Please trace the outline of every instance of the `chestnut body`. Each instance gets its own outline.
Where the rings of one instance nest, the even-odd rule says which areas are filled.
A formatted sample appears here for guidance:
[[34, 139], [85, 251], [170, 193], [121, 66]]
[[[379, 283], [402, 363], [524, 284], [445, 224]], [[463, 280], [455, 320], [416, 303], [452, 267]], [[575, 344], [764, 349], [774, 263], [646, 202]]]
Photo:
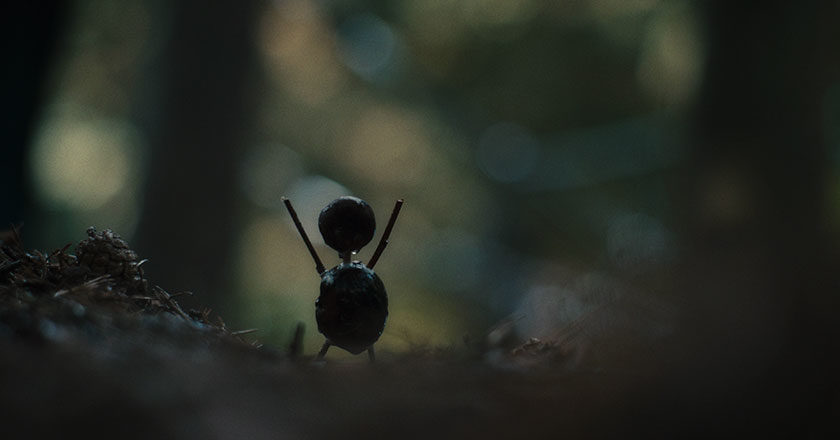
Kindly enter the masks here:
[[318, 329], [332, 344], [340, 347], [354, 354], [358, 354], [372, 346], [379, 338], [384, 328], [388, 313], [388, 302], [384, 284], [376, 274], [359, 261], [341, 264], [323, 273], [320, 288], [320, 295], [316, 301], [316, 318]]

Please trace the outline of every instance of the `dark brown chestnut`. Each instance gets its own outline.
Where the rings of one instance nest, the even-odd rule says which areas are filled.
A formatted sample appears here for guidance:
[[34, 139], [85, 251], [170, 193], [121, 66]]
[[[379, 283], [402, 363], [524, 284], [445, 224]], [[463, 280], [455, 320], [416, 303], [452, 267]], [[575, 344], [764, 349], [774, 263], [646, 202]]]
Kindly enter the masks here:
[[372, 240], [376, 226], [374, 213], [371, 207], [364, 200], [350, 196], [344, 196], [330, 202], [320, 213], [318, 223], [319, 229], [326, 244], [341, 254], [346, 254], [358, 251]]
[[319, 331], [326, 336], [332, 345], [338, 346], [354, 354], [358, 354], [372, 346], [379, 338], [384, 328], [388, 312], [388, 302], [384, 284], [375, 272], [358, 262], [340, 264], [322, 274], [319, 297], [316, 302], [316, 319]]

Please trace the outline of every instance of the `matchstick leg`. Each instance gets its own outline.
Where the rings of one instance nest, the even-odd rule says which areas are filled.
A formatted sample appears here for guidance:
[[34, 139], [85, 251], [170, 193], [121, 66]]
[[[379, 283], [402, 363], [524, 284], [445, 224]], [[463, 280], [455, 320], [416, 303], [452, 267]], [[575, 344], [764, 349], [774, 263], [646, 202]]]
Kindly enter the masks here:
[[326, 340], [316, 358], [317, 361], [323, 360], [323, 359], [331, 345], [332, 345], [330, 341]]
[[378, 245], [374, 252], [374, 253], [367, 265], [368, 269], [373, 269], [373, 267], [376, 263], [384, 250], [388, 243], [388, 239], [390, 235], [404, 200], [402, 199], [397, 200], [393, 209], [389, 220]]

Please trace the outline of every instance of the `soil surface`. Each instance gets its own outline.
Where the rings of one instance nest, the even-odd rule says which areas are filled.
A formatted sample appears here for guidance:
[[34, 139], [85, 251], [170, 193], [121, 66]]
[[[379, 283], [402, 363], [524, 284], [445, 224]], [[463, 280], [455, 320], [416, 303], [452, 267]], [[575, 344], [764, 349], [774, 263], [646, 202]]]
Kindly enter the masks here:
[[[248, 332], [231, 332], [220, 318], [211, 318], [208, 311], [183, 310], [174, 296], [143, 277], [143, 261], [113, 232], [91, 230], [71, 254], [69, 246], [47, 254], [25, 250], [16, 231], [6, 231], [0, 238], [0, 415], [7, 438], [159, 438], [163, 439], [388, 438], [507, 438], [626, 437], [706, 432], [732, 433], [725, 423], [732, 414], [747, 417], [754, 413], [723, 410], [700, 411], [659, 375], [656, 367], [603, 369], [579, 368], [557, 344], [534, 340], [511, 350], [481, 343], [465, 345], [463, 349], [419, 349], [410, 353], [382, 355], [373, 365], [360, 356], [358, 361], [314, 362], [311, 356], [301, 356], [296, 346], [273, 348], [259, 345]], [[726, 404], [700, 407], [727, 408]]]

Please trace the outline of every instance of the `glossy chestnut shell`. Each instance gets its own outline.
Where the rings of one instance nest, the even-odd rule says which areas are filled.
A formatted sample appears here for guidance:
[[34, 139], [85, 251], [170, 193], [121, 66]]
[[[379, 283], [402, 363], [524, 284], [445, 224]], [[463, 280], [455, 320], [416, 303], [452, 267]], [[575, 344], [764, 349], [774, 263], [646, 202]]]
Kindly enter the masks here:
[[320, 295], [316, 301], [316, 318], [319, 332], [325, 335], [330, 342], [354, 354], [359, 354], [378, 340], [383, 331], [388, 313], [388, 301], [383, 282], [373, 271], [360, 262], [343, 263], [323, 273], [320, 288]]
[[376, 226], [374, 213], [371, 207], [364, 201], [356, 197], [344, 196], [330, 202], [320, 213], [318, 223], [319, 229], [326, 244], [340, 253], [356, 252], [372, 240]]

